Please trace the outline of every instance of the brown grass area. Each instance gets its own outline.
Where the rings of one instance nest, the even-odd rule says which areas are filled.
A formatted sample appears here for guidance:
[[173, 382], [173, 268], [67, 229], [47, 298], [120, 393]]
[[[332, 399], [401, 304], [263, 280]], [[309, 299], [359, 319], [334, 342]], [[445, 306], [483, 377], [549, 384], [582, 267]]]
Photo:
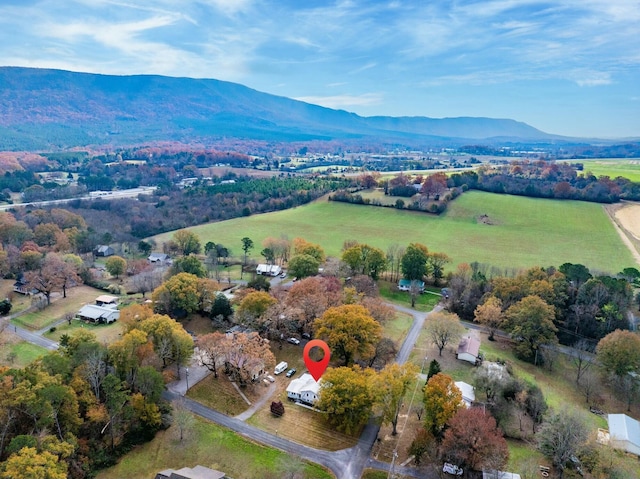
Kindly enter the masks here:
[[[234, 387], [225, 374], [219, 374], [217, 379], [210, 375], [188, 390], [188, 397], [197, 401], [208, 407], [230, 416], [234, 416], [239, 414], [249, 408], [249, 406]], [[251, 385], [240, 390], [252, 403], [260, 398], [263, 388], [259, 385]]]
[[77, 287], [68, 289], [66, 299], [61, 295], [53, 297], [50, 305], [40, 311], [29, 313], [14, 319], [13, 321], [21, 326], [34, 330], [38, 330], [46, 327], [54, 323], [59, 319], [63, 319], [66, 313], [76, 313], [84, 304], [94, 303], [96, 297], [104, 293], [99, 290], [86, 285], [82, 285]]
[[282, 381], [279, 385], [279, 392], [273, 396], [271, 400], [281, 400], [285, 407], [285, 413], [282, 417], [276, 418], [270, 412], [270, 401], [248, 420], [249, 423], [264, 430], [302, 444], [316, 448], [333, 451], [351, 447], [356, 444], [360, 431], [352, 436], [338, 432], [328, 424], [323, 413], [311, 410], [288, 401], [285, 390], [288, 382]]

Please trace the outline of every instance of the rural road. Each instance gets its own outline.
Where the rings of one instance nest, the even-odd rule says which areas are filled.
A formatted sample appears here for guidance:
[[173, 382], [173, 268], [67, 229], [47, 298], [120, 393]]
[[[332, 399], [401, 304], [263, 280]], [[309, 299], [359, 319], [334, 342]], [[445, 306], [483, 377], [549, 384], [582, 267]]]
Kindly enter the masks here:
[[[184, 397], [184, 406], [194, 413], [225, 427], [253, 440], [322, 465], [332, 471], [338, 479], [360, 479], [365, 468], [371, 468], [386, 471], [390, 470], [390, 464], [375, 460], [370, 457], [370, 452], [377, 438], [380, 426], [372, 422], [366, 425], [355, 447], [336, 451], [324, 451], [299, 444], [256, 428], [243, 422], [250, 415], [242, 414], [234, 418], [225, 415]], [[396, 310], [412, 315], [414, 319], [405, 339], [396, 357], [396, 361], [401, 365], [407, 361], [427, 317], [432, 313], [443, 310], [442, 305], [438, 305], [429, 313], [418, 312], [409, 308], [393, 305]], [[186, 391], [186, 379], [183, 374], [182, 379], [168, 385], [168, 390], [164, 392], [163, 397], [169, 401], [183, 397]], [[433, 476], [423, 469], [408, 467], [395, 466], [394, 471], [409, 477], [427, 479], [439, 477], [432, 472]], [[200, 379], [208, 372], [202, 368], [197, 374]], [[190, 366], [190, 377], [196, 368]]]

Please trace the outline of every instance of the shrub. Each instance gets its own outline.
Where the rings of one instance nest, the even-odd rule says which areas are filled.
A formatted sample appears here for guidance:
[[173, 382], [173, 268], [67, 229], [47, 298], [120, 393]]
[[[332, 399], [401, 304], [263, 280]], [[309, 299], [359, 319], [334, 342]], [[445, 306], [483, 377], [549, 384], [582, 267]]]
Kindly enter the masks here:
[[285, 410], [283, 403], [280, 401], [273, 401], [271, 404], [270, 409], [272, 414], [276, 417], [280, 417], [284, 414]]

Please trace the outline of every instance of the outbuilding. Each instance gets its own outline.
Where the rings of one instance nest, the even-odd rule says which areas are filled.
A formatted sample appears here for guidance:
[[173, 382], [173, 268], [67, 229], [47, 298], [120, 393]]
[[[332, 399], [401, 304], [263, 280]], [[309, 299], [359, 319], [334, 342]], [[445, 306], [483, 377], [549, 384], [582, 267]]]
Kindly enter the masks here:
[[94, 249], [95, 256], [104, 257], [106, 257], [111, 256], [115, 254], [115, 252], [113, 248], [107, 245], [99, 245]]
[[610, 445], [616, 449], [621, 449], [633, 454], [640, 456], [640, 422], [624, 414], [609, 414], [608, 418]]
[[473, 336], [468, 336], [463, 338], [460, 342], [458, 346], [457, 353], [457, 359], [469, 362], [475, 365], [478, 361], [479, 357], [480, 340]]
[[282, 273], [282, 269], [279, 265], [267, 264], [258, 264], [255, 272], [259, 275], [271, 276], [274, 277], [279, 275]]

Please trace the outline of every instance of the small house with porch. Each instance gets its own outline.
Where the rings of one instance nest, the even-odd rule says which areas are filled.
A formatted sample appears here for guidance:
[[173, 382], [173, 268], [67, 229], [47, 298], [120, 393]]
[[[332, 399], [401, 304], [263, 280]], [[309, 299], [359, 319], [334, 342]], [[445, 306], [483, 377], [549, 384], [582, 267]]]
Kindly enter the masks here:
[[473, 364], [477, 364], [480, 357], [479, 349], [481, 344], [480, 340], [473, 336], [468, 336], [463, 338], [462, 338], [458, 346], [457, 353], [457, 359], [469, 362]]
[[309, 373], [305, 373], [300, 377], [291, 381], [286, 390], [288, 399], [294, 401], [313, 406], [317, 402], [320, 385]]
[[455, 384], [457, 388], [461, 391], [462, 395], [462, 400], [464, 404], [467, 408], [470, 408], [475, 400], [475, 396], [474, 387], [466, 382], [460, 381], [456, 381]]
[[[412, 280], [405, 279], [401, 279], [398, 284], [398, 290], [403, 291], [410, 291], [411, 289], [412, 284]], [[415, 286], [420, 293], [423, 293], [425, 289], [425, 285], [424, 281], [420, 281], [414, 280], [415, 284]]]
[[159, 264], [164, 264], [168, 262], [169, 260], [169, 255], [168, 255], [164, 253], [151, 253], [147, 258], [150, 263]]
[[120, 311], [114, 307], [107, 307], [95, 305], [84, 305], [75, 316], [79, 320], [89, 321], [95, 323], [104, 323], [109, 324], [119, 319]]

